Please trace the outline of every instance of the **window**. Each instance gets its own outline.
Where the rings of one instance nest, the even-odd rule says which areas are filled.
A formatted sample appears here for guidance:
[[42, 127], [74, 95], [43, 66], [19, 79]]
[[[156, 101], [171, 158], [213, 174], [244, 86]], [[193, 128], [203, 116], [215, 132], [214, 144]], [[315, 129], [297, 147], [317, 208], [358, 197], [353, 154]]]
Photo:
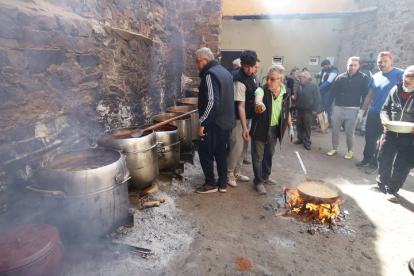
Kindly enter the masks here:
[[319, 63], [320, 57], [318, 56], [309, 56], [309, 61], [308, 65], [319, 65]]
[[272, 64], [276, 64], [283, 65], [283, 56], [273, 56], [272, 59]]

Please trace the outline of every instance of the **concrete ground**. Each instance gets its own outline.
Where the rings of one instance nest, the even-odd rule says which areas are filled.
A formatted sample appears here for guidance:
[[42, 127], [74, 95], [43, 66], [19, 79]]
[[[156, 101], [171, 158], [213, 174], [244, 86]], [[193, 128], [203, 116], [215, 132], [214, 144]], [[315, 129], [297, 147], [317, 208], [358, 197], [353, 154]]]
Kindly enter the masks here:
[[[312, 150], [308, 151], [300, 145], [293, 145], [286, 138], [281, 149], [276, 151], [271, 177], [278, 181], [279, 186], [267, 186], [268, 193], [264, 196], [257, 196], [251, 182], [240, 182], [237, 188], [228, 187], [227, 193], [197, 194], [193, 192], [197, 184], [203, 183], [204, 178], [197, 159], [194, 166], [186, 163], [185, 182], [160, 181], [160, 191], [156, 194], [166, 198], [166, 202], [158, 208], [138, 210], [136, 199], [130, 198], [136, 215], [134, 228], [120, 230], [115, 241], [152, 249], [156, 253], [147, 259], [120, 250], [111, 255], [97, 254], [68, 256], [64, 275], [292, 275], [387, 275], [409, 275], [408, 262], [414, 255], [414, 215], [414, 178], [409, 176], [402, 190], [399, 204], [388, 202], [383, 195], [369, 190], [369, 185], [374, 184], [376, 175], [368, 175], [354, 165], [361, 160], [365, 137], [356, 136], [354, 160], [347, 160], [342, 157], [346, 154], [345, 135], [341, 135], [338, 155], [328, 157], [325, 153], [331, 149], [331, 134], [312, 132]], [[328, 235], [312, 234], [302, 231], [307, 225], [288, 216], [275, 217], [275, 213], [282, 196], [282, 187], [288, 188], [305, 179], [295, 153], [295, 148], [300, 152], [310, 178], [330, 181], [342, 189], [344, 202], [340, 209], [347, 214], [345, 223], [350, 230], [346, 233], [332, 232]], [[253, 179], [253, 174], [251, 165], [243, 165], [243, 173]]]

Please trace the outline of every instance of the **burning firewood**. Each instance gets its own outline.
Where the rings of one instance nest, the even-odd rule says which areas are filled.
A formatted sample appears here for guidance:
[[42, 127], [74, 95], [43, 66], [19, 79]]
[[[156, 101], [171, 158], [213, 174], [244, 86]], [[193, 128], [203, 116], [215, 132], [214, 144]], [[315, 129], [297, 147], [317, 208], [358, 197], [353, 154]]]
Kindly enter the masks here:
[[141, 196], [144, 195], [151, 194], [157, 191], [158, 189], [158, 184], [156, 183], [151, 186], [145, 189], [140, 191], [139, 193]]
[[335, 224], [335, 222], [338, 218], [338, 216], [341, 212], [339, 206], [342, 202], [339, 198], [335, 201], [331, 203], [322, 203], [318, 204], [306, 201], [300, 194], [296, 189], [285, 189], [285, 194], [290, 196], [289, 197], [285, 196], [286, 201], [286, 206], [290, 206], [291, 210], [296, 213], [304, 215], [311, 219], [319, 219], [324, 223]]
[[158, 207], [160, 206], [160, 202], [158, 201], [148, 201], [150, 202], [146, 202], [142, 203], [142, 206], [147, 208], [152, 207]]
[[164, 203], [165, 201], [165, 199], [161, 197], [157, 196], [155, 196], [151, 195], [151, 199], [153, 199], [155, 201], [159, 201], [160, 203]]

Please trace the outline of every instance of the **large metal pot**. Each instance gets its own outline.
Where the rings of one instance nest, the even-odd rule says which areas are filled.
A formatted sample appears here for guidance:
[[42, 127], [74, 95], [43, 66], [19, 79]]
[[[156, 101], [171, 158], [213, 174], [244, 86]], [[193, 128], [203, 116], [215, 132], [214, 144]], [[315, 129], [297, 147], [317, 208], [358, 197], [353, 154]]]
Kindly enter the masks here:
[[[39, 195], [41, 203], [41, 207], [45, 215], [45, 222], [58, 227], [63, 239], [69, 242], [76, 242], [94, 239], [109, 233], [124, 224], [128, 216], [129, 210], [129, 205], [127, 181], [130, 177], [124, 163], [119, 164], [118, 170], [113, 170], [111, 165], [123, 159], [122, 154], [110, 149], [95, 148], [97, 149], [78, 150], [54, 156], [44, 163], [46, 174], [38, 173], [35, 185], [26, 188]], [[70, 187], [68, 177], [81, 182], [74, 182]], [[106, 178], [101, 178], [95, 174], [102, 173]], [[81, 185], [95, 187], [80, 189]], [[55, 171], [54, 175], [49, 171]], [[54, 178], [48, 178], [51, 174]], [[51, 179], [56, 182], [50, 183]], [[110, 172], [104, 170], [106, 167]]]
[[101, 136], [98, 142], [101, 146], [112, 149], [121, 150], [126, 157], [126, 164], [130, 172], [132, 180], [131, 188], [138, 190], [148, 187], [156, 180], [159, 174], [157, 144], [155, 132], [151, 130], [143, 133], [141, 137], [133, 138], [131, 135], [135, 128], [124, 128], [106, 132]]
[[[169, 124], [154, 129], [157, 141], [158, 155], [158, 165], [160, 171], [164, 171], [172, 169], [178, 165], [180, 160], [180, 143], [178, 130], [178, 126], [168, 125]], [[149, 127], [153, 125], [153, 124], [149, 125], [144, 125], [139, 127], [140, 129], [144, 129]]]
[[[191, 114], [191, 120], [192, 136], [192, 140], [199, 140], [198, 129], [199, 114], [198, 111], [196, 112]], [[197, 106], [174, 106], [166, 109], [167, 112], [170, 113], [184, 113], [198, 109], [197, 108]]]
[[198, 98], [199, 94], [199, 89], [197, 88], [190, 88], [186, 89], [186, 97], [193, 97]]
[[46, 160], [42, 163], [41, 168], [37, 171], [36, 176], [40, 189], [52, 191], [68, 196], [72, 195], [87, 194], [99, 191], [113, 186], [115, 181], [122, 182], [123, 178], [128, 175], [126, 165], [125, 158], [121, 153], [109, 149], [97, 148], [95, 149], [87, 149], [70, 151], [65, 153], [56, 155]]
[[[191, 151], [192, 147], [192, 136], [191, 117], [190, 115], [183, 117], [168, 124], [176, 126], [178, 127], [178, 131], [181, 143], [180, 146], [180, 151], [182, 152], [186, 152]], [[160, 114], [153, 117], [152, 119], [154, 123], [159, 123], [167, 120], [174, 117], [181, 115], [181, 113], [163, 113], [165, 114]]]
[[177, 105], [180, 106], [197, 106], [198, 104], [198, 97], [191, 97], [187, 98], [181, 98], [176, 101]]
[[54, 194], [54, 191], [48, 191], [42, 190], [32, 187], [27, 187], [32, 191], [38, 193], [41, 198], [46, 222], [59, 228], [63, 240], [69, 243], [76, 243], [96, 239], [110, 233], [114, 230], [123, 225], [127, 219], [129, 211], [128, 187], [125, 179], [122, 183], [115, 182], [113, 186], [93, 193], [74, 196], [64, 196], [60, 194]]

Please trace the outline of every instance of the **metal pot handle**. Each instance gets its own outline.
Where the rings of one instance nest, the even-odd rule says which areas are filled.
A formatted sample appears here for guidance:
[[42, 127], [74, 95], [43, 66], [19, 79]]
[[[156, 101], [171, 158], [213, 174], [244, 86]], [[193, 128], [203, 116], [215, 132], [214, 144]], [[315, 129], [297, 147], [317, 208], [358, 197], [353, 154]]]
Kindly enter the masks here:
[[144, 152], [152, 149], [157, 146], [157, 143], [155, 143], [155, 144], [148, 148], [144, 149], [131, 152], [127, 152], [123, 151], [122, 153], [125, 155], [128, 155], [138, 153]]
[[178, 141], [174, 143], [166, 146], [164, 147], [169, 147], [174, 146], [180, 143], [182, 141]]
[[52, 196], [61, 197], [66, 198], [66, 194], [64, 192], [60, 191], [52, 191], [37, 189], [30, 186], [26, 186], [27, 189], [33, 192], [43, 193], [44, 194]]
[[128, 173], [125, 177], [121, 174], [117, 174], [115, 177], [115, 179], [116, 185], [120, 185], [124, 183], [130, 179], [131, 179], [131, 176], [129, 174], [129, 170]]
[[123, 177], [126, 178], [129, 176], [129, 171], [127, 167], [126, 160], [126, 155], [122, 154], [121, 157], [121, 161], [123, 172]]

